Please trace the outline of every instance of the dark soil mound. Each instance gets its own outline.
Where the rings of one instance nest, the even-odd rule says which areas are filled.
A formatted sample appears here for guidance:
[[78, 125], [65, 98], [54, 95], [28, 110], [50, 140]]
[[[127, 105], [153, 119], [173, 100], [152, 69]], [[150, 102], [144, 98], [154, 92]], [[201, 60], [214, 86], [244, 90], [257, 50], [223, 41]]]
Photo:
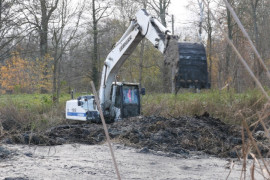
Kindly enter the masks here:
[[2, 146], [0, 146], [0, 161], [4, 159], [9, 158], [11, 155], [12, 157], [13, 152], [12, 152], [4, 147]]
[[237, 157], [236, 150], [233, 148], [242, 143], [239, 131], [234, 127], [225, 124], [218, 119], [216, 119], [206, 116], [198, 116], [196, 117], [182, 117], [175, 119], [169, 119], [158, 117], [146, 117], [142, 119], [131, 119], [127, 121], [123, 121], [113, 124], [110, 129], [111, 132], [115, 132], [121, 126], [121, 135], [119, 136], [121, 140], [136, 147], [146, 147], [150, 149], [176, 153], [188, 153], [188, 151], [202, 151], [209, 154], [221, 157]]
[[[168, 119], [160, 117], [154, 117], [130, 118], [108, 125], [109, 132], [112, 139], [133, 147], [140, 148], [145, 148], [158, 151], [170, 152], [180, 154], [187, 154], [191, 151], [202, 151], [208, 154], [215, 155], [219, 157], [236, 157], [237, 155], [235, 147], [241, 144], [240, 130], [233, 126], [225, 124], [218, 119], [212, 118], [207, 114], [202, 116], [190, 117], [183, 117]], [[82, 124], [63, 125], [52, 128], [42, 135], [26, 133], [6, 139], [6, 143], [20, 143], [44, 145], [54, 145], [68, 143], [77, 143], [96, 144], [104, 142], [105, 136], [102, 124], [90, 124], [84, 123]]]

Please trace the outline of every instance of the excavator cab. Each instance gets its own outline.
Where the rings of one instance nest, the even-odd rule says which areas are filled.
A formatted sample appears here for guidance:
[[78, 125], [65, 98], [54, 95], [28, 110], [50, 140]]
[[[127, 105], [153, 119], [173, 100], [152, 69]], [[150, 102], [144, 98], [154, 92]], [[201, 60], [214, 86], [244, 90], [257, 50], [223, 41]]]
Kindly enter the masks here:
[[123, 118], [132, 117], [140, 115], [140, 99], [139, 84], [135, 83], [134, 83], [117, 82], [112, 85], [110, 98], [111, 102], [110, 108], [109, 110], [110, 114], [109, 116], [115, 120], [113, 121], [116, 121]]

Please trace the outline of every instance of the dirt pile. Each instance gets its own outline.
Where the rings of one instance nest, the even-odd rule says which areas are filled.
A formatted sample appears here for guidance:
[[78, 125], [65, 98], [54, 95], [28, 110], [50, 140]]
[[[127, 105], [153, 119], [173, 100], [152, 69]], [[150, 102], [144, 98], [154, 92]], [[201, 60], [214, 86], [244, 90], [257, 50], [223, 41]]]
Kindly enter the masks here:
[[117, 127], [121, 127], [122, 131], [119, 138], [128, 144], [137, 147], [146, 147], [153, 150], [177, 153], [177, 154], [188, 153], [191, 151], [202, 151], [208, 154], [215, 155], [221, 157], [236, 157], [237, 155], [235, 147], [242, 143], [239, 131], [231, 126], [225, 124], [218, 119], [211, 118], [206, 113], [204, 116], [190, 117], [184, 117], [168, 119], [157, 117], [147, 117], [140, 119], [135, 119], [128, 121], [123, 121], [112, 125], [110, 129], [114, 132], [116, 131]]
[[0, 146], [0, 160], [8, 158], [14, 153], [4, 147], [2, 146]]
[[[132, 147], [141, 148], [146, 151], [151, 150], [175, 153], [180, 154], [189, 154], [190, 151], [202, 151], [208, 154], [215, 155], [219, 157], [237, 157], [237, 153], [236, 148], [240, 146], [242, 142], [239, 129], [221, 122], [219, 119], [211, 118], [207, 113], [202, 116], [190, 117], [183, 117], [167, 119], [166, 118], [151, 116], [152, 117], [130, 118], [108, 125], [109, 132], [112, 139], [116, 141]], [[11, 136], [4, 141], [7, 143], [20, 143], [27, 144], [50, 145], [55, 145], [71, 143], [98, 144], [104, 142], [105, 136], [103, 128], [101, 124], [88, 124], [84, 123], [82, 124], [62, 125], [51, 128], [42, 134], [26, 133]]]

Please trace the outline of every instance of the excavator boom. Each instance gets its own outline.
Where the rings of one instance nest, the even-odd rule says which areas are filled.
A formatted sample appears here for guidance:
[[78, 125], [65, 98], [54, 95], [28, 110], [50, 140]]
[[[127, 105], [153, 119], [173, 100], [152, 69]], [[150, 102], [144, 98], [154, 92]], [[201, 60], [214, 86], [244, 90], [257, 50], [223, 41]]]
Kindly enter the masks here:
[[130, 25], [126, 31], [120, 39], [116, 44], [114, 48], [109, 54], [105, 60], [102, 73], [101, 84], [99, 92], [99, 96], [102, 107], [104, 110], [110, 106], [110, 96], [111, 86], [120, 68], [126, 60], [131, 54], [137, 46], [140, 41], [144, 38], [148, 39], [161, 53], [165, 53], [167, 45], [171, 37], [169, 29], [163, 26], [159, 21], [148, 14], [146, 10], [142, 9], [136, 13], [136, 19], [131, 20]]

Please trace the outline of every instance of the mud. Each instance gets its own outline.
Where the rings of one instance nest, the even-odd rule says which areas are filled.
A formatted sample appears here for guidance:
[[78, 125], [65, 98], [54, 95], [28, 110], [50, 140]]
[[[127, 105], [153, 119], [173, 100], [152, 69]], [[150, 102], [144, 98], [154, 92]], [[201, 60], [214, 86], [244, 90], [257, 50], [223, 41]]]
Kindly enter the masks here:
[[[17, 145], [5, 145], [6, 148], [16, 152], [17, 156], [5, 160], [0, 163], [0, 179], [25, 180], [54, 179], [58, 180], [67, 179], [85, 179], [106, 180], [117, 179], [116, 175], [107, 144], [100, 145], [68, 144], [57, 146], [39, 146]], [[134, 148], [124, 146], [120, 144], [113, 144], [116, 159], [120, 173], [122, 179], [136, 179], [149, 180], [153, 179], [162, 180], [175, 180], [181, 179], [196, 180], [201, 179], [205, 180], [226, 179], [232, 180], [241, 178], [242, 161], [228, 161], [224, 159], [205, 156], [194, 156], [190, 158], [182, 158], [168, 157], [161, 154], [143, 153]], [[259, 164], [255, 165], [255, 175], [256, 179], [263, 179], [260, 173]], [[246, 175], [250, 178], [250, 172], [249, 170], [252, 165], [252, 161], [248, 161]]]
[[[149, 117], [131, 118], [111, 124], [108, 124], [109, 133], [114, 142], [120, 143], [126, 145], [140, 149], [146, 152], [150, 150], [159, 151], [178, 155], [189, 156], [190, 153], [198, 151], [219, 157], [238, 157], [240, 152], [242, 142], [240, 132], [241, 132], [238, 128], [231, 125], [228, 125], [217, 119], [210, 117], [206, 112], [203, 116], [171, 118], [171, 119], [153, 116]], [[5, 143], [12, 144], [16, 143], [42, 145], [58, 145], [70, 143], [97, 144], [102, 144], [105, 140], [105, 136], [102, 124], [84, 124], [67, 124], [54, 127], [41, 134], [29, 133], [18, 134], [9, 137], [4, 140]], [[268, 154], [268, 149], [264, 149], [264, 154]]]
[[6, 148], [2, 146], [0, 146], [0, 160], [6, 159], [12, 156], [13, 154], [13, 152]]
[[179, 61], [179, 54], [178, 41], [178, 37], [174, 36], [172, 36], [168, 44], [167, 43], [167, 47], [164, 55], [164, 62], [166, 65], [170, 65], [174, 67], [176, 69], [177, 62]]

